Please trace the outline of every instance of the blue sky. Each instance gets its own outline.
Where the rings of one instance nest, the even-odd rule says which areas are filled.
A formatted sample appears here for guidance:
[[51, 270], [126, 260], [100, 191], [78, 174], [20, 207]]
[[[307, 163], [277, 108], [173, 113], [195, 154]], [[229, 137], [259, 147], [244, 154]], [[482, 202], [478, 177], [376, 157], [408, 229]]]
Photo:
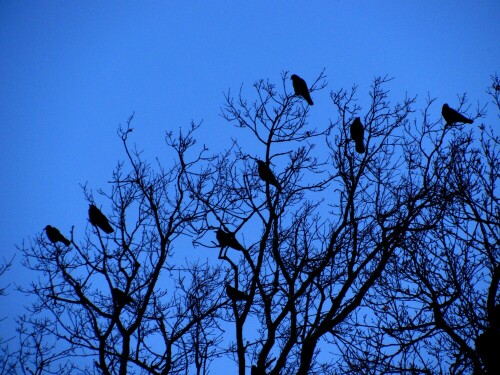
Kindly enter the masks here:
[[[229, 145], [230, 137], [240, 134], [219, 116], [224, 94], [230, 88], [237, 90], [243, 82], [249, 91], [254, 80], [268, 78], [278, 83], [282, 71], [287, 70], [311, 81], [325, 68], [329, 84], [327, 89], [313, 96], [312, 120], [325, 125], [335, 114], [328, 93], [332, 90], [358, 84], [362, 95], [367, 93], [372, 77], [387, 74], [396, 78], [390, 85], [395, 101], [407, 92], [418, 97], [421, 106], [428, 94], [438, 99], [434, 115], [440, 116], [440, 103], [457, 104], [457, 94], [467, 93], [472, 104], [488, 102], [485, 92], [490, 75], [500, 71], [500, 2], [496, 0], [482, 1], [314, 1], [260, 1], [244, 2], [222, 1], [199, 2], [135, 1], [4, 1], [0, 2], [0, 208], [3, 215], [0, 236], [3, 242], [0, 258], [9, 258], [16, 253], [15, 245], [37, 234], [49, 223], [67, 234], [74, 224], [77, 235], [83, 233], [86, 224], [87, 206], [80, 185], [87, 182], [91, 189], [106, 188], [114, 166], [124, 155], [115, 129], [135, 111], [134, 140], [149, 158], [168, 157], [164, 141], [165, 131], [189, 126], [191, 120], [205, 122], [198, 141], [208, 144], [214, 152]], [[9, 318], [0, 323], [0, 336], [5, 335], [15, 313], [22, 312], [22, 298], [10, 287], [10, 295], [2, 300], [0, 314]], [[25, 282], [31, 276], [21, 270], [19, 253], [14, 268], [0, 283]]]

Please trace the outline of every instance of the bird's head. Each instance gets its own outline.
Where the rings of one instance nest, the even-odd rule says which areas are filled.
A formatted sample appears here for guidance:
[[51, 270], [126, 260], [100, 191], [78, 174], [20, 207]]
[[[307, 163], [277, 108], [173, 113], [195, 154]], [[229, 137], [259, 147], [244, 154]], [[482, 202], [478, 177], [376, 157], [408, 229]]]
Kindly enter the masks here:
[[293, 74], [292, 73], [291, 78], [292, 81], [297, 79], [298, 78], [299, 78], [297, 75]]
[[448, 109], [449, 107], [450, 106], [446, 103], [442, 105], [444, 106], [441, 108], [445, 109]]
[[256, 160], [257, 164], [260, 166], [265, 166], [266, 165], [264, 161], [260, 160]]
[[51, 227], [52, 226], [48, 225], [43, 229], [46, 230], [47, 230], [51, 228]]

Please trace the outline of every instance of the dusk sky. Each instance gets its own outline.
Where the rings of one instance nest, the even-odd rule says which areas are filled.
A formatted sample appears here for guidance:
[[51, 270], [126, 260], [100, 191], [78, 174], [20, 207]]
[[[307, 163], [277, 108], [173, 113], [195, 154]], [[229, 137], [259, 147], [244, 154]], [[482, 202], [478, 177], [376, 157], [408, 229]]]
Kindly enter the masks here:
[[[440, 117], [441, 103], [458, 104], [457, 94], [467, 93], [472, 109], [489, 101], [486, 91], [492, 74], [500, 73], [500, 1], [400, 1], [254, 1], [248, 2], [218, 1], [4, 1], [0, 2], [0, 168], [1, 259], [9, 260], [17, 251], [15, 246], [39, 234], [48, 223], [55, 226], [67, 235], [75, 224], [75, 235], [82, 236], [87, 225], [87, 204], [80, 186], [87, 183], [89, 188], [106, 190], [114, 167], [125, 156], [116, 130], [135, 111], [133, 140], [149, 160], [170, 158], [164, 140], [166, 132], [188, 127], [191, 121], [204, 123], [197, 139], [215, 153], [229, 146], [231, 138], [241, 134], [219, 116], [228, 89], [238, 91], [242, 83], [250, 98], [253, 81], [263, 78], [279, 83], [282, 71], [294, 72], [311, 83], [324, 68], [329, 87], [315, 94], [310, 121], [324, 127], [336, 114], [328, 92], [358, 83], [360, 98], [366, 98], [372, 78], [386, 74], [395, 78], [389, 85], [393, 102], [402, 99], [405, 94], [418, 96], [416, 108], [423, 108], [427, 95], [438, 98], [433, 110], [436, 118]], [[0, 337], [12, 336], [14, 316], [23, 312], [23, 298], [14, 288], [16, 284], [25, 285], [32, 275], [21, 267], [22, 254], [16, 254], [13, 269], [0, 280], [0, 287], [9, 284], [8, 296], [0, 298]], [[493, 112], [480, 122], [498, 127], [498, 119]], [[210, 256], [197, 248], [195, 256]], [[109, 202], [97, 201], [105, 210]]]

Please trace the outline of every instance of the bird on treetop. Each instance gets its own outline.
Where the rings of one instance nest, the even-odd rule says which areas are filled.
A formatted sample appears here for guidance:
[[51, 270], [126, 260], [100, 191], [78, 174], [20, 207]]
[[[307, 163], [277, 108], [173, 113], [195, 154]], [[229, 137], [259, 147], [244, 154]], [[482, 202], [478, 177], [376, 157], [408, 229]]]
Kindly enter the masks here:
[[314, 104], [311, 98], [309, 90], [305, 81], [305, 80], [294, 74], [290, 76], [293, 82], [293, 86], [295, 93], [296, 94], [294, 95], [301, 96], [307, 101], [309, 105], [313, 105]]
[[94, 205], [90, 203], [88, 212], [89, 218], [90, 223], [95, 226], [99, 228], [108, 234], [112, 233], [114, 231], [105, 215]]
[[49, 225], [47, 225], [44, 229], [49, 240], [53, 243], [61, 242], [65, 244], [68, 247], [71, 243], [68, 239], [63, 236], [58, 229]]
[[446, 125], [451, 125], [455, 123], [465, 123], [472, 124], [473, 122], [474, 121], [464, 116], [457, 111], [449, 107], [449, 106], [446, 102], [442, 107], [442, 115], [445, 121], [446, 121]]

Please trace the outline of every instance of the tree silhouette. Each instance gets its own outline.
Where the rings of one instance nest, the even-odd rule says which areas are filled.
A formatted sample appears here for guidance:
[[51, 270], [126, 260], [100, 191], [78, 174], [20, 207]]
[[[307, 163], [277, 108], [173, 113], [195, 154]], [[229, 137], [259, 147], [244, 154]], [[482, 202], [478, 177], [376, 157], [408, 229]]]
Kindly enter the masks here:
[[[280, 87], [264, 79], [253, 84], [254, 93], [227, 94], [221, 117], [238, 128], [242, 139], [256, 141], [251, 147], [234, 139], [232, 147], [213, 156], [194, 142], [198, 124], [176, 136], [168, 132], [166, 140], [177, 159], [171, 164], [150, 165], [130, 143], [132, 116], [125, 128], [119, 130], [126, 157], [113, 172], [111, 192], [97, 191], [115, 229], [108, 237], [88, 227], [82, 239], [71, 233], [72, 246], [63, 252], [40, 236], [22, 247], [27, 267], [45, 276], [23, 290], [38, 297], [29, 313], [19, 319], [22, 344], [16, 358], [23, 368], [41, 372], [47, 371], [116, 374], [208, 374], [215, 359], [234, 360], [240, 374], [349, 374], [372, 373], [426, 374], [437, 373], [495, 373], [498, 365], [488, 346], [499, 332], [498, 306], [500, 215], [498, 202], [499, 140], [491, 129], [444, 126], [434, 99], [428, 99], [420, 117], [415, 114], [416, 98], [390, 103], [387, 76], [374, 79], [366, 108], [359, 105], [357, 87], [330, 92], [332, 122], [314, 128], [308, 122], [310, 107], [302, 105], [290, 85], [288, 73], [283, 73]], [[221, 248], [219, 254], [208, 252], [209, 261], [188, 260], [180, 262], [173, 253], [175, 248], [186, 249], [191, 244], [199, 248]], [[326, 76], [321, 72], [310, 88], [317, 95], [324, 93]], [[363, 140], [350, 126], [357, 117], [364, 126]], [[348, 145], [355, 138], [364, 145], [364, 154]], [[498, 105], [500, 93], [493, 84], [489, 93]], [[85, 198], [94, 203], [94, 193], [84, 186]], [[484, 117], [484, 110], [479, 108], [473, 119]]]
[[[428, 139], [427, 148], [420, 153], [429, 157], [413, 158], [413, 170], [431, 167], [438, 178], [436, 204], [441, 205], [442, 213], [427, 230], [410, 232], [401, 249], [366, 299], [365, 309], [375, 311], [375, 318], [368, 322], [355, 321], [359, 328], [352, 338], [353, 346], [344, 352], [350, 366], [343, 366], [346, 373], [359, 373], [360, 368], [364, 371], [429, 374], [444, 373], [457, 373], [486, 374], [498, 373], [500, 366], [498, 355], [491, 361], [492, 337], [499, 338], [498, 326], [494, 322], [499, 301], [500, 267], [499, 263], [500, 225], [498, 189], [500, 153], [500, 139], [482, 125], [479, 139], [475, 138], [473, 130], [459, 131], [444, 129], [427, 114], [423, 120], [422, 132]], [[433, 101], [429, 101], [424, 113], [428, 113]], [[481, 350], [481, 341], [486, 342], [487, 350]]]
[[[171, 167], [161, 166], [157, 172], [140, 159], [140, 153], [129, 148], [127, 141], [131, 133], [131, 117], [126, 128], [119, 130], [128, 163], [121, 162], [113, 174], [111, 194], [101, 196], [111, 203], [110, 216], [116, 231], [110, 236], [105, 237], [88, 227], [84, 238], [77, 239], [70, 251], [56, 251], [39, 237], [23, 249], [27, 266], [48, 276], [25, 290], [37, 296], [40, 301], [33, 305], [31, 313], [21, 318], [24, 336], [27, 340], [25, 348], [36, 348], [48, 336], [56, 339], [57, 343], [42, 354], [31, 352], [34, 362], [23, 361], [23, 367], [43, 372], [53, 370], [62, 357], [60, 353], [72, 359], [68, 374], [75, 368], [90, 373], [92, 368], [103, 374], [123, 374], [131, 372], [166, 373], [178, 373], [189, 368], [194, 373], [206, 373], [209, 364], [218, 354], [217, 348], [220, 332], [214, 330], [219, 309], [226, 299], [223, 290], [217, 292], [220, 281], [220, 267], [213, 268], [203, 263], [192, 263], [182, 266], [173, 264], [172, 258], [174, 245], [184, 235], [188, 235], [198, 219], [198, 203], [187, 194], [188, 176], [197, 163], [203, 161], [203, 149], [188, 162], [188, 152], [195, 142], [191, 136], [198, 126], [192, 126], [185, 135], [167, 135], [167, 142], [178, 157]], [[90, 210], [90, 222], [109, 232], [100, 214], [95, 221]], [[85, 187], [84, 192], [89, 203], [94, 201], [92, 192]], [[89, 355], [93, 362], [83, 361]], [[39, 336], [30, 336], [30, 332], [37, 332]]]

